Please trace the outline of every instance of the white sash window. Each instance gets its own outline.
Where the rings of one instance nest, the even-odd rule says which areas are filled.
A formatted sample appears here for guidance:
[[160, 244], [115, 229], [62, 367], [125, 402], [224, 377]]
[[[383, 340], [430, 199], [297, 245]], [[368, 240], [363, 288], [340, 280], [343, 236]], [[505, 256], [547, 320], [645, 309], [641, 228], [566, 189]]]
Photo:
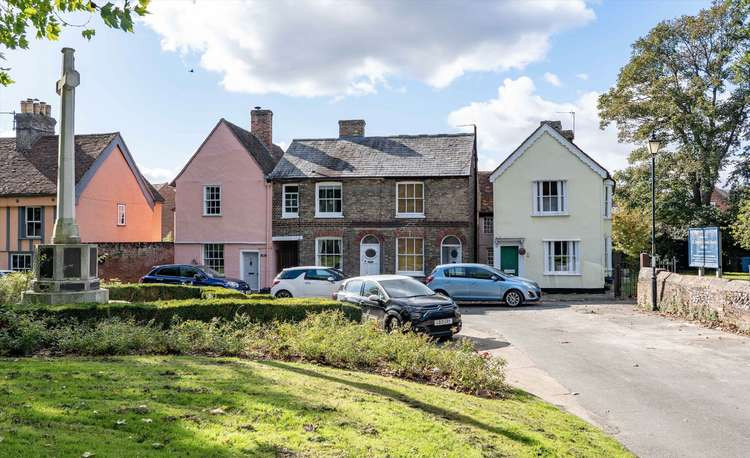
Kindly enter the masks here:
[[545, 261], [544, 270], [546, 275], [578, 275], [581, 273], [580, 268], [580, 242], [572, 240], [548, 240], [544, 242], [544, 257]]
[[533, 214], [538, 216], [557, 215], [564, 215], [568, 213], [567, 190], [567, 181], [563, 180], [555, 181], [534, 181], [532, 184], [533, 206]]

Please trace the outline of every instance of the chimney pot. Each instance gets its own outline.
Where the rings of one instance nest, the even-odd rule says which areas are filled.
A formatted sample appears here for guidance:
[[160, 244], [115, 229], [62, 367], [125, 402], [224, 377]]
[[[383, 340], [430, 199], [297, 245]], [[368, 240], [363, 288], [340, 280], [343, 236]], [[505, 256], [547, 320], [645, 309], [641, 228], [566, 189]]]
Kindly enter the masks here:
[[273, 111], [266, 109], [262, 109], [257, 105], [251, 112], [251, 132], [265, 145], [269, 152], [273, 152], [273, 136], [272, 130]]
[[22, 151], [28, 151], [39, 138], [46, 135], [54, 135], [56, 120], [51, 117], [51, 106], [43, 102], [35, 101], [37, 100], [29, 98], [20, 102], [21, 108], [20, 113], [15, 113], [16, 149]]
[[365, 134], [365, 120], [361, 119], [355, 119], [353, 120], [339, 120], [339, 137], [363, 137]]

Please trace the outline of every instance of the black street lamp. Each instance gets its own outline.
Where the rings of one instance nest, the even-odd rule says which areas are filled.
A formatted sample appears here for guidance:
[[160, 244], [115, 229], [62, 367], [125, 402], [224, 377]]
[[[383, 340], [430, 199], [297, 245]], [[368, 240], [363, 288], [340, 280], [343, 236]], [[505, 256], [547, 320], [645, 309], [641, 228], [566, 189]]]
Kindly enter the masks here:
[[661, 145], [655, 133], [652, 133], [648, 142], [648, 147], [651, 157], [651, 167], [652, 215], [651, 246], [652, 290], [651, 294], [652, 302], [652, 311], [658, 311], [657, 300], [657, 286], [656, 267], [655, 263], [656, 259], [656, 251], [655, 244], [656, 244], [655, 233], [655, 159]]

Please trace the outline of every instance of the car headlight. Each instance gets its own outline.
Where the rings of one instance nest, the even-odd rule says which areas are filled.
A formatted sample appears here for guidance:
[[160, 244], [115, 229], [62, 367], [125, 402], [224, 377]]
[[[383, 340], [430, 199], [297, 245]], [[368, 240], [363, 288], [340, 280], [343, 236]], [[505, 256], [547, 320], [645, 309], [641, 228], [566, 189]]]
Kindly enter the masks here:
[[239, 287], [239, 284], [237, 282], [229, 281], [231, 282], [227, 282], [227, 286], [232, 287], [230, 288], [235, 288]]

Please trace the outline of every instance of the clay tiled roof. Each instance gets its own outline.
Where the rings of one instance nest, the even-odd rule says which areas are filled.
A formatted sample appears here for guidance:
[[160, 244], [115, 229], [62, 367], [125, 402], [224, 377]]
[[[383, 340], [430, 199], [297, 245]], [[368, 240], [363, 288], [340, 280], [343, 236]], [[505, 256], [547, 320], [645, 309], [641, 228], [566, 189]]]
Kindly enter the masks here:
[[[17, 151], [15, 138], [0, 138], [0, 196], [18, 196], [51, 195], [56, 194], [58, 151], [58, 136], [54, 135], [42, 136], [33, 146], [30, 151]], [[118, 136], [118, 133], [75, 135], [76, 165], [75, 172], [76, 184], [80, 180], [102, 152], [117, 136]]]
[[345, 137], [329, 139], [295, 139], [268, 178], [273, 179], [285, 179], [335, 177], [339, 178], [358, 177], [409, 177], [470, 176], [474, 152], [474, 134], [440, 134], [428, 135], [373, 137]]
[[493, 213], [493, 187], [490, 179], [491, 171], [479, 171], [477, 176], [479, 195], [479, 212], [484, 214]]

